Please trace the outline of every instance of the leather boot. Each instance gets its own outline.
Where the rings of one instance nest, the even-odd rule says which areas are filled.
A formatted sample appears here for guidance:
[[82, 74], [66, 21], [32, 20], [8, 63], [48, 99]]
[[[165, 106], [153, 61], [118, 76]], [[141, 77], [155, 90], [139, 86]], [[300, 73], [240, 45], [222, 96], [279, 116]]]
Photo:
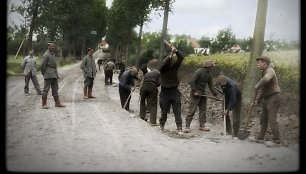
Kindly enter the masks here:
[[88, 88], [88, 98], [95, 98], [97, 97], [92, 96], [92, 88]]
[[49, 107], [47, 105], [47, 97], [42, 96], [42, 109], [49, 109]]
[[84, 88], [84, 99], [88, 99], [87, 92], [87, 88]]
[[55, 107], [67, 107], [65, 105], [61, 104], [59, 100], [59, 96], [53, 96], [54, 98], [55, 103]]

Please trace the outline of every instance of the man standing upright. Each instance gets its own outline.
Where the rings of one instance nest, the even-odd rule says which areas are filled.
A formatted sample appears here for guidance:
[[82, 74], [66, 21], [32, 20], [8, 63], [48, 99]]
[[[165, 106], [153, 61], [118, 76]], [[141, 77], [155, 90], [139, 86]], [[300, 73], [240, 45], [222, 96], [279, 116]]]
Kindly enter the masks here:
[[269, 124], [271, 128], [273, 136], [271, 141], [278, 144], [280, 143], [280, 136], [279, 129], [277, 121], [277, 112], [279, 108], [280, 104], [280, 93], [281, 91], [278, 85], [278, 82], [276, 74], [274, 70], [270, 65], [270, 59], [265, 56], [261, 56], [256, 59], [257, 61], [258, 70], [262, 70], [262, 77], [255, 87], [255, 97], [254, 102], [250, 106], [256, 106], [263, 98], [262, 107], [262, 112], [260, 118], [261, 129], [256, 139], [259, 140], [264, 140], [265, 135]]
[[44, 54], [42, 57], [42, 60], [40, 66], [41, 72], [44, 77], [44, 87], [42, 97], [42, 107], [43, 109], [47, 109], [49, 108], [47, 105], [47, 95], [50, 88], [51, 86], [52, 91], [52, 95], [55, 101], [55, 107], [65, 107], [65, 105], [61, 104], [59, 100], [58, 91], [58, 80], [57, 80], [59, 76], [58, 75], [57, 65], [55, 57], [54, 48], [55, 50], [55, 44], [52, 42], [48, 42], [48, 49]]
[[[167, 114], [171, 105], [172, 105], [173, 111], [175, 118], [177, 129], [180, 133], [182, 130], [181, 105], [181, 94], [178, 88], [179, 83], [180, 83], [178, 79], [178, 70], [184, 58], [183, 54], [172, 45], [171, 46], [171, 50], [172, 48], [170, 55], [165, 58], [160, 68], [161, 82], [160, 104], [161, 112], [162, 112], [161, 117], [159, 120], [161, 130], [165, 129], [164, 128], [165, 123], [167, 119]], [[176, 54], [175, 58], [173, 55]], [[175, 61], [176, 57], [177, 55], [177, 61], [176, 59]]]
[[80, 67], [83, 71], [84, 79], [84, 99], [93, 98], [97, 98], [93, 96], [92, 95], [92, 89], [97, 70], [96, 71], [96, 66], [95, 61], [93, 57], [94, 49], [90, 48], [87, 49], [88, 53], [86, 57], [84, 57], [83, 61], [80, 66]]
[[36, 58], [32, 55], [34, 55], [34, 51], [30, 49], [29, 54], [23, 61], [21, 65], [21, 66], [24, 71], [25, 81], [25, 83], [24, 92], [27, 96], [29, 92], [29, 82], [31, 78], [33, 83], [33, 84], [38, 94], [38, 95], [42, 95], [42, 91], [41, 91], [40, 87], [36, 74]]
[[190, 131], [190, 125], [194, 115], [197, 107], [199, 107], [199, 120], [200, 124], [199, 126], [199, 130], [206, 131], [210, 131], [209, 127], [205, 127], [206, 119], [206, 117], [207, 97], [202, 95], [206, 95], [206, 84], [208, 84], [208, 86], [213, 95], [219, 98], [219, 96], [214, 88], [212, 80], [212, 77], [210, 72], [213, 70], [214, 65], [213, 61], [209, 60], [208, 60], [204, 62], [203, 67], [195, 71], [195, 72], [191, 77], [189, 82], [191, 89], [190, 100], [190, 104], [188, 113], [185, 119], [186, 119], [186, 127], [184, 131], [185, 133], [189, 133]]

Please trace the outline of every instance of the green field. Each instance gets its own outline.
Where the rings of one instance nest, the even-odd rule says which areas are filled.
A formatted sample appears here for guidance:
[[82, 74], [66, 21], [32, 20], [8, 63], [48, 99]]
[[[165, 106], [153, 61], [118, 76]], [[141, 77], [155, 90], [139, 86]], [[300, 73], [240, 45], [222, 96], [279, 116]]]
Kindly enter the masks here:
[[[22, 56], [17, 56], [15, 60], [14, 57], [16, 56], [12, 55], [7, 55], [7, 62], [6, 67], [7, 77], [10, 77], [18, 75], [23, 75], [23, 71], [21, 67], [21, 63], [22, 63], [24, 57]], [[65, 59], [61, 59], [57, 58], [57, 63], [59, 67], [66, 66], [64, 65], [72, 64], [73, 62], [72, 60], [67, 58]], [[37, 64], [36, 67], [37, 72], [40, 73], [40, 68], [41, 56], [35, 56]]]

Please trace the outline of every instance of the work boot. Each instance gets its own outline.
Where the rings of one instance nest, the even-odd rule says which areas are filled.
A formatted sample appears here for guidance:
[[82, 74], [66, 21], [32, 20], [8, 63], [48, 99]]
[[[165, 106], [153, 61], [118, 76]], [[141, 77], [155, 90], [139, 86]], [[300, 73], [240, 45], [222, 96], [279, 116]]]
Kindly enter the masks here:
[[88, 99], [87, 92], [87, 88], [84, 88], [84, 99]]
[[49, 107], [47, 105], [47, 97], [42, 96], [42, 109], [49, 109]]
[[210, 131], [210, 128], [204, 127], [199, 127], [199, 130], [206, 131]]
[[160, 124], [160, 130], [164, 130], [164, 125], [162, 124]]
[[54, 98], [55, 103], [55, 107], [67, 107], [65, 105], [61, 104], [59, 100], [59, 96], [53, 96]]
[[190, 133], [190, 128], [185, 128], [184, 133]]
[[92, 88], [88, 88], [88, 98], [95, 98], [97, 97], [92, 96]]

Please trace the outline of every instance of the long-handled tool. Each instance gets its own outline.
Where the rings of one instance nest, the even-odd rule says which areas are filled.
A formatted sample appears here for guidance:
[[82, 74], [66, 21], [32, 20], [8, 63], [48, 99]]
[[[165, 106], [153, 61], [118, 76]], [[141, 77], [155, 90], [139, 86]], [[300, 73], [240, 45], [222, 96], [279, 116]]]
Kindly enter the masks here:
[[253, 111], [253, 105], [248, 112], [247, 116], [244, 130], [239, 130], [237, 135], [238, 139], [243, 140], [245, 140], [249, 135], [250, 133], [251, 132], [246, 130], [251, 117], [252, 109]]
[[130, 98], [133, 91], [131, 91], [125, 103], [123, 108], [125, 108], [129, 100], [129, 98]]
[[212, 96], [204, 95], [197, 95], [200, 96], [206, 97], [214, 99], [221, 101], [223, 100]]
[[223, 115], [224, 119], [224, 137], [226, 137], [226, 115], [224, 115], [225, 109], [225, 98], [224, 96], [223, 105], [223, 113], [222, 113], [224, 116]]

